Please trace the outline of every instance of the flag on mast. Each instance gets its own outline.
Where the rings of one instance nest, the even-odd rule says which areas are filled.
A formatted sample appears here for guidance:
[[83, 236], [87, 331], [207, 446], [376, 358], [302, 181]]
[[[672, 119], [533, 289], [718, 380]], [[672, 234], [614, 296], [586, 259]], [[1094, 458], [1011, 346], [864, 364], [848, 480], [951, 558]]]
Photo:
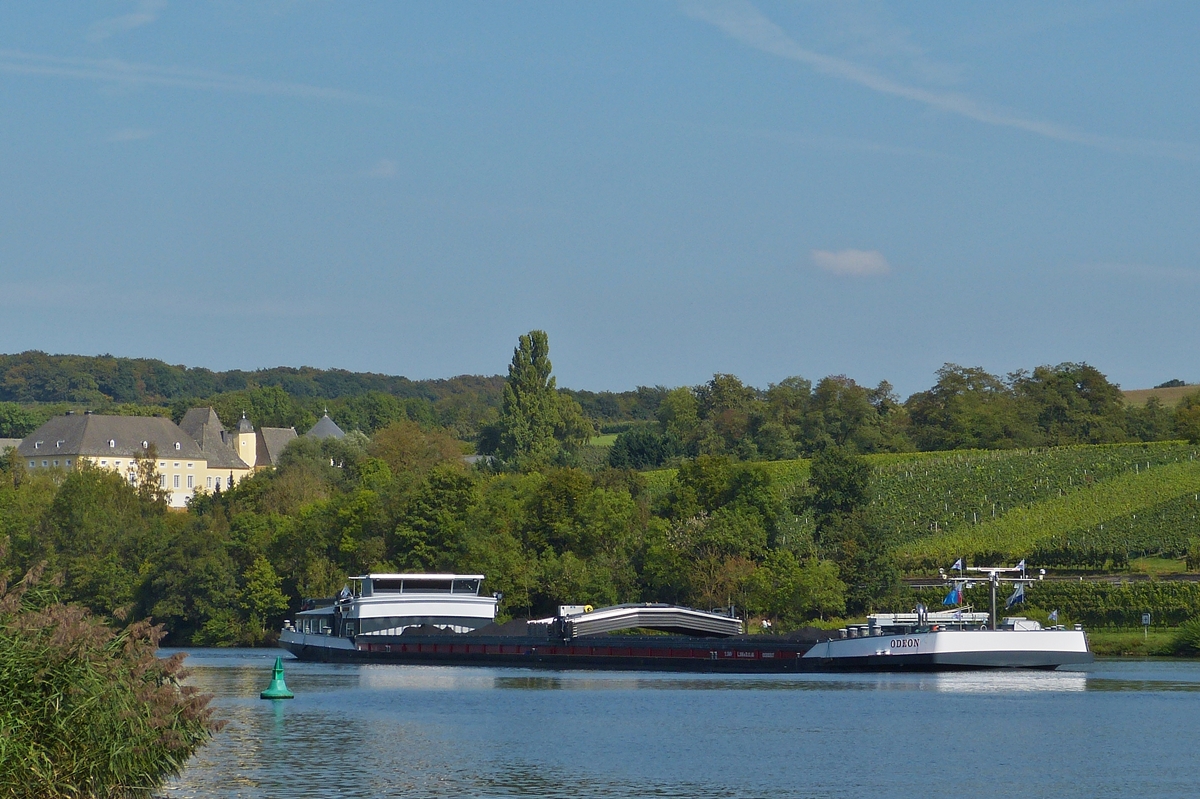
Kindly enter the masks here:
[[959, 586], [955, 585], [944, 599], [942, 603], [944, 605], [955, 605], [961, 603], [961, 590]]
[[1026, 570], [1026, 562], [1024, 558], [1017, 564], [1016, 568], [1023, 572]]
[[1024, 593], [1025, 583], [1018, 583], [1013, 593], [1006, 602], [1006, 609], [1010, 608], [1014, 605], [1023, 602], [1025, 598]]
[[963, 571], [963, 561], [960, 556], [951, 567], [952, 570], [956, 570]]
[[1056, 609], [1050, 613], [1047, 619], [1052, 622], [1057, 622], [1059, 618], [1059, 613], [1057, 609]]

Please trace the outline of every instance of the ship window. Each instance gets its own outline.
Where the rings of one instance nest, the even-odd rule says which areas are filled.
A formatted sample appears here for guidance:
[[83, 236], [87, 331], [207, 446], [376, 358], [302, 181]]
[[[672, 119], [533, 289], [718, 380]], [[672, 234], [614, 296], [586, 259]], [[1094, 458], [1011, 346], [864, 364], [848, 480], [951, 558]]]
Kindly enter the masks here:
[[402, 590], [402, 580], [388, 580], [374, 579], [370, 581], [373, 593], [400, 593]]
[[448, 580], [405, 580], [402, 589], [403, 593], [450, 593], [452, 589], [452, 581]]
[[466, 594], [477, 595], [479, 587], [479, 580], [466, 580], [460, 579], [453, 581], [453, 593], [460, 594]]

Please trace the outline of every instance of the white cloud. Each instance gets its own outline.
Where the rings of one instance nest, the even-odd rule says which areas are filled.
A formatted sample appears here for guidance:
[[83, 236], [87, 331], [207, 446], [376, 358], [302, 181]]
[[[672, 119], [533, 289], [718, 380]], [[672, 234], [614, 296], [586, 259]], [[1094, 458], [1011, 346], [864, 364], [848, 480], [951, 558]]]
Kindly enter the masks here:
[[100, 41], [108, 38], [118, 33], [122, 33], [151, 23], [157, 20], [159, 11], [166, 6], [165, 0], [141, 0], [135, 12], [101, 20], [93, 24], [87, 36], [90, 41]]
[[980, 102], [962, 93], [927, 89], [905, 83], [883, 74], [869, 66], [804, 48], [795, 41], [778, 25], [763, 15], [748, 0], [737, 0], [728, 3], [717, 0], [683, 0], [682, 8], [688, 16], [713, 25], [743, 44], [769, 54], [804, 64], [825, 75], [854, 83], [883, 94], [904, 98], [932, 108], [987, 124], [1016, 129], [1054, 140], [1090, 146], [1109, 151], [1159, 156], [1191, 161], [1200, 160], [1200, 148], [1191, 144], [1103, 136], [1076, 130], [1061, 124], [1028, 117], [1008, 109]]
[[371, 177], [389, 179], [398, 176], [398, 165], [396, 161], [388, 159], [381, 159], [366, 173]]
[[157, 134], [155, 130], [135, 128], [123, 128], [115, 131], [109, 135], [107, 141], [114, 143], [137, 141], [147, 139]]
[[811, 255], [815, 265], [825, 271], [838, 275], [859, 277], [885, 275], [891, 273], [891, 266], [879, 251], [846, 249], [837, 251], [813, 250]]
[[254, 95], [278, 95], [312, 99], [362, 103], [378, 103], [378, 99], [356, 93], [297, 83], [263, 80], [210, 71], [158, 66], [112, 59], [68, 58], [35, 54], [11, 50], [0, 50], [0, 73], [55, 77], [129, 86], [160, 86]]

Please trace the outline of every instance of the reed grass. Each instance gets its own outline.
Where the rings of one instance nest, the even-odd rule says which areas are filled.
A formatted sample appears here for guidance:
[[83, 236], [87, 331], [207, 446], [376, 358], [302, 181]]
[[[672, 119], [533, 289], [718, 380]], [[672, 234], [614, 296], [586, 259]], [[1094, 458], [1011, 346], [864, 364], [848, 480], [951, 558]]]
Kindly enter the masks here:
[[17, 798], [100, 797], [118, 799], [147, 795], [181, 770], [189, 757], [220, 727], [208, 706], [211, 697], [183, 684], [182, 655], [160, 660], [155, 654], [163, 630], [142, 621], [119, 631], [79, 607], [55, 602], [52, 585], [42, 586], [40, 567], [11, 587], [0, 579], [0, 796]]

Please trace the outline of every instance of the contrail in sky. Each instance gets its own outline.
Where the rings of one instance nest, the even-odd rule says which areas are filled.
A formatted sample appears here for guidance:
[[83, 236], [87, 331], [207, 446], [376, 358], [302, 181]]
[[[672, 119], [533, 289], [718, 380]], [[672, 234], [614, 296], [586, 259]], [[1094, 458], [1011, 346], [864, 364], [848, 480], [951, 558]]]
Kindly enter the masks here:
[[801, 46], [778, 25], [766, 17], [747, 1], [715, 2], [711, 0], [684, 0], [681, 7], [687, 15], [715, 26], [737, 41], [766, 53], [804, 64], [823, 74], [861, 85], [877, 92], [914, 101], [933, 108], [987, 124], [1017, 129], [1054, 140], [1085, 145], [1114, 152], [1157, 156], [1189, 161], [1200, 161], [1200, 148], [1187, 144], [1103, 136], [1080, 131], [1055, 123], [1031, 118], [1009, 110], [979, 102], [961, 93], [935, 91], [902, 83], [867, 66], [844, 59], [819, 53]]

